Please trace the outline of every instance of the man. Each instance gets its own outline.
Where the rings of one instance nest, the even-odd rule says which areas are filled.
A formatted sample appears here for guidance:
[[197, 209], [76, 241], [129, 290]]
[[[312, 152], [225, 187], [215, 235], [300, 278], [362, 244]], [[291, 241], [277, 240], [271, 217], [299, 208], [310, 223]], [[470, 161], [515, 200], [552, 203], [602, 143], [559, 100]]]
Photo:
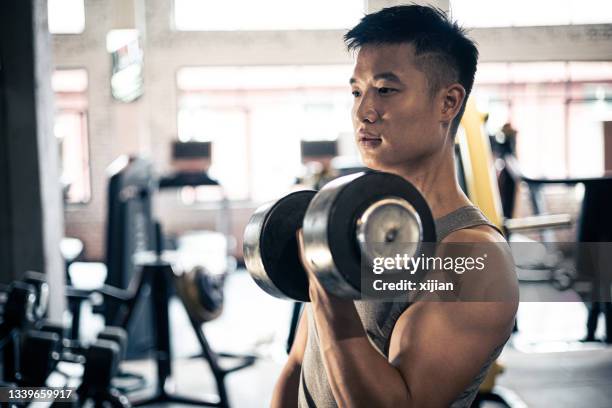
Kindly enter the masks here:
[[[415, 407], [470, 406], [489, 366], [500, 353], [512, 330], [517, 306], [517, 284], [514, 272], [508, 263], [503, 263], [488, 277], [511, 294], [511, 300], [503, 302], [445, 302], [419, 301], [415, 303], [351, 301], [336, 298], [325, 290], [311, 273], [310, 278], [311, 303], [303, 313], [294, 345], [275, 389], [272, 402], [272, 407]], [[455, 134], [473, 83], [478, 53], [473, 43], [440, 10], [412, 5], [388, 8], [366, 16], [344, 37], [350, 51], [357, 51], [356, 65], [350, 82], [354, 99], [352, 114], [356, 139], [364, 164], [370, 168], [397, 174], [412, 182], [423, 194], [432, 209], [440, 242], [504, 243], [504, 238], [469, 201], [456, 182], [453, 151]], [[500, 249], [499, 259], [507, 259]], [[306, 270], [309, 263], [302, 259]]]

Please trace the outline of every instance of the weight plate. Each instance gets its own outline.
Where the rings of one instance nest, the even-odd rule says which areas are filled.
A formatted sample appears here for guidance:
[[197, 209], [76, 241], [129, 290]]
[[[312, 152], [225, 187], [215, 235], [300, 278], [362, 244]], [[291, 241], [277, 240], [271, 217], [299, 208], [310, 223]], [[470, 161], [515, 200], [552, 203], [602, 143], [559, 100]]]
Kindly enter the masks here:
[[256, 283], [266, 292], [276, 297], [293, 299], [299, 301], [309, 301], [308, 288], [308, 278], [299, 258], [297, 238], [297, 232], [302, 226], [302, 222], [308, 205], [317, 192], [312, 190], [304, 190], [289, 194], [277, 201], [266, 204], [257, 209], [252, 216], [245, 230], [243, 247], [245, 264]]
[[436, 242], [435, 224], [429, 207], [419, 191], [410, 183], [399, 176], [387, 173], [372, 171], [338, 178], [325, 186], [310, 203], [304, 218], [304, 238], [306, 259], [311, 263], [320, 281], [325, 288], [337, 296], [360, 299], [362, 250], [370, 257], [380, 252], [382, 257], [386, 253], [416, 252], [421, 248], [414, 245], [407, 248], [406, 244], [418, 242]]
[[223, 290], [225, 274], [212, 274], [205, 268], [201, 266], [197, 266], [179, 275], [175, 275], [175, 281], [178, 294], [191, 317], [199, 323], [204, 323], [213, 320], [219, 316], [223, 309], [223, 301], [224, 295]]

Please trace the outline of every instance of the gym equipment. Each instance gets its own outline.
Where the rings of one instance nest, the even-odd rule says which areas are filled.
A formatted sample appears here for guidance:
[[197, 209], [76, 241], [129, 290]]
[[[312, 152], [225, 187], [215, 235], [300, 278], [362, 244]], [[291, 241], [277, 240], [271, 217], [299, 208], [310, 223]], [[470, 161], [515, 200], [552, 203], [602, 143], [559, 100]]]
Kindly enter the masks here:
[[245, 230], [244, 241], [244, 254], [247, 267], [255, 281], [263, 290], [274, 296], [308, 302], [308, 280], [299, 259], [296, 235], [299, 228], [303, 228], [305, 258], [309, 262], [322, 285], [337, 296], [356, 299], [361, 297], [361, 262], [381, 256], [390, 256], [400, 253], [415, 254], [421, 249], [421, 242], [436, 242], [435, 224], [428, 205], [417, 189], [401, 177], [393, 174], [372, 171], [340, 177], [325, 185], [320, 192], [304, 191], [292, 193], [273, 204], [266, 204], [255, 211]]
[[318, 158], [327, 157], [332, 158], [338, 156], [338, 145], [337, 140], [328, 140], [306, 141], [302, 140], [300, 143], [301, 149], [301, 154], [302, 160], [312, 157], [313, 158]]
[[33, 311], [35, 319], [42, 319], [45, 315], [47, 310], [49, 298], [49, 287], [44, 274], [32, 271], [27, 271], [22, 280], [22, 281], [33, 286], [35, 290], [35, 296], [36, 298], [35, 307]]
[[55, 368], [59, 360], [62, 346], [60, 337], [57, 333], [34, 330], [30, 330], [25, 332], [21, 341], [21, 349], [19, 365], [19, 385], [29, 387], [39, 387], [44, 386], [48, 377]]
[[[458, 145], [457, 156], [462, 163], [461, 174], [463, 179], [459, 180], [460, 184], [466, 186], [465, 192], [473, 203], [478, 207], [490, 221], [508, 234], [518, 231], [557, 228], [571, 225], [570, 217], [566, 214], [552, 215], [539, 215], [535, 217], [516, 219], [505, 219], [502, 210], [499, 188], [492, 171], [494, 167], [490, 143], [482, 129], [483, 115], [478, 112], [473, 100], [469, 99], [466, 105], [466, 109], [461, 122], [464, 132], [458, 132], [456, 141]], [[537, 214], [539, 212], [539, 202], [533, 202]]]
[[[490, 140], [482, 131], [483, 115], [478, 112], [472, 100], [468, 101], [462, 124], [465, 132], [458, 132], [457, 139], [456, 161], [462, 164], [458, 173], [460, 185], [464, 186], [464, 191], [473, 203], [479, 207], [491, 222], [504, 231], [506, 236], [511, 238], [511, 234], [528, 231], [540, 231], [543, 240], [542, 245], [551, 256], [546, 257], [553, 260], [544, 262], [540, 259], [535, 263], [524, 263], [521, 256], [517, 254], [518, 265], [520, 269], [532, 271], [536, 270], [551, 271], [544, 281], [549, 282], [556, 288], [560, 290], [568, 289], [573, 283], [573, 271], [562, 261], [562, 257], [556, 247], [552, 229], [569, 227], [572, 223], [569, 214], [543, 214], [543, 203], [540, 184], [531, 182], [522, 175], [516, 159], [511, 155], [507, 154], [503, 157], [504, 171], [513, 181], [515, 186], [523, 180], [528, 182], [531, 202], [534, 209], [535, 216], [520, 218], [504, 218], [504, 212], [508, 210], [503, 207], [498, 183], [495, 179]], [[523, 276], [519, 276], [521, 280], [532, 281], [539, 280]], [[509, 196], [514, 197], [514, 191]], [[508, 197], [504, 201], [509, 202]]]
[[[326, 177], [319, 177], [314, 179], [311, 183], [316, 189], [320, 189], [325, 184], [334, 178], [362, 172], [369, 171], [364, 165], [353, 158], [337, 156], [330, 161], [331, 169], [330, 174], [326, 175]], [[299, 302], [294, 302], [289, 330], [287, 338], [287, 353], [291, 350], [292, 345], [294, 341], [302, 309], [303, 304]], [[302, 144], [302, 153], [305, 150]], [[338, 151], [335, 147], [333, 151]], [[326, 151], [329, 153], [330, 149]], [[325, 151], [320, 153], [326, 153]]]
[[317, 192], [305, 190], [291, 193], [274, 203], [264, 204], [255, 211], [248, 223], [244, 235], [244, 261], [255, 282], [266, 292], [277, 297], [294, 299], [300, 301], [309, 301], [307, 275], [299, 259], [297, 237], [296, 233], [301, 227], [308, 205]]
[[26, 330], [32, 327], [35, 322], [35, 313], [36, 301], [35, 290], [33, 286], [20, 281], [16, 281], [9, 285], [7, 297], [3, 309], [2, 322], [0, 326], [0, 350], [2, 353], [2, 380], [9, 382], [17, 382], [20, 366], [21, 334], [22, 330]]
[[117, 344], [119, 349], [119, 361], [125, 359], [128, 338], [127, 337], [127, 333], [124, 328], [112, 326], [105, 327], [98, 335], [97, 338], [100, 340], [106, 340], [111, 341]]
[[[135, 262], [135, 254], [154, 249], [154, 231], [152, 217], [152, 197], [156, 189], [156, 180], [154, 176], [152, 164], [147, 160], [135, 157], [120, 156], [111, 163], [107, 170], [109, 177], [107, 198], [108, 204], [106, 230], [106, 261], [104, 266], [107, 271], [105, 285], [94, 290], [70, 287], [66, 289], [68, 300], [68, 305], [72, 315], [72, 329], [70, 337], [74, 340], [79, 340], [80, 309], [83, 302], [92, 300], [92, 293], [107, 293], [109, 298], [123, 299], [131, 292], [129, 286], [140, 271]], [[128, 357], [144, 357], [154, 342], [149, 323], [152, 319], [148, 295], [142, 293], [144, 301], [138, 305], [135, 312], [137, 316], [128, 330], [130, 334], [127, 353]], [[93, 311], [104, 315], [107, 324], [116, 325], [122, 302], [111, 302], [94, 305]], [[71, 273], [86, 273], [90, 272], [88, 263], [72, 263]]]
[[97, 406], [103, 406], [107, 404], [113, 407], [126, 408], [131, 406], [126, 396], [122, 395], [111, 383], [112, 378], [117, 374], [121, 351], [119, 345], [113, 341], [99, 339], [89, 346], [85, 354], [86, 359], [82, 382], [76, 392], [79, 400], [79, 406], [85, 405], [88, 401], [92, 401]]
[[[112, 175], [109, 188], [109, 207], [108, 238], [110, 247], [107, 254], [108, 273], [107, 284], [94, 290], [82, 291], [83, 299], [89, 299], [93, 296], [101, 296], [104, 300], [94, 310], [105, 312], [107, 324], [130, 329], [127, 356], [132, 358], [142, 347], [134, 347], [139, 340], [146, 339], [137, 346], [152, 342], [146, 348], [147, 353], [153, 351], [157, 366], [157, 385], [153, 396], [144, 400], [134, 401], [134, 405], [162, 402], [175, 402], [214, 406], [229, 406], [224, 380], [227, 374], [255, 363], [255, 357], [223, 354], [214, 352], [210, 347], [200, 324], [221, 312], [221, 297], [212, 293], [206, 304], [204, 292], [211, 287], [218, 286], [223, 282], [205, 282], [202, 270], [184, 274], [175, 273], [166, 253], [162, 255], [164, 242], [160, 226], [151, 219], [151, 203], [155, 181], [150, 164], [142, 159], [118, 159], [111, 167]], [[219, 395], [210, 400], [193, 400], [169, 393], [167, 385], [171, 380], [171, 355], [168, 304], [176, 284], [183, 279], [185, 285], [192, 281], [199, 285], [192, 298], [180, 298], [186, 305], [192, 326], [202, 349], [202, 357], [207, 360], [215, 378]], [[221, 367], [218, 361], [221, 356], [235, 360], [236, 365], [227, 368]], [[76, 299], [73, 310], [79, 313]], [[206, 312], [204, 316], [198, 315], [197, 310]], [[140, 330], [136, 327], [143, 324], [146, 330]], [[197, 301], [204, 301], [200, 306]]]
[[2, 326], [7, 329], [18, 328], [25, 328], [33, 324], [36, 320], [36, 305], [37, 301], [35, 288], [33, 285], [19, 281], [15, 281], [9, 286], [7, 299], [4, 305]]
[[[210, 366], [216, 381], [218, 395], [216, 399], [206, 400], [194, 399], [170, 393], [168, 385], [172, 379], [172, 354], [169, 315], [169, 302], [173, 285], [176, 281], [173, 266], [162, 257], [163, 241], [161, 227], [158, 222], [155, 226], [155, 237], [156, 246], [153, 258], [147, 256], [134, 277], [129, 290], [112, 289], [112, 293], [108, 291], [101, 292], [105, 297], [106, 302], [114, 302], [118, 305], [118, 309], [116, 324], [122, 327], [127, 327], [133, 317], [136, 303], [141, 301], [144, 293], [150, 292], [149, 298], [152, 302], [153, 323], [152, 330], [155, 341], [154, 348], [155, 361], [157, 366], [157, 376], [156, 387], [153, 395], [146, 399], [131, 401], [134, 406], [156, 403], [167, 402], [195, 405], [228, 407], [229, 403], [224, 381], [225, 375], [253, 364], [255, 360], [255, 356], [239, 356], [214, 352], [210, 347], [201, 327], [201, 322], [187, 309], [192, 326], [202, 349], [202, 356], [206, 359]], [[226, 357], [234, 359], [237, 363], [232, 367], [226, 368], [221, 367], [219, 363], [219, 357]]]
[[[151, 162], [140, 158], [121, 156], [109, 166], [108, 205], [106, 259], [107, 273], [106, 284], [121, 289], [128, 288], [139, 267], [135, 264], [134, 254], [144, 251], [152, 251], [155, 247], [154, 224], [152, 216], [152, 198], [156, 189], [156, 181]], [[127, 328], [129, 335], [128, 356], [133, 357], [144, 356], [154, 343], [150, 322], [152, 319], [150, 302], [144, 301], [134, 312], [137, 316]], [[113, 324], [118, 319], [119, 305], [115, 303], [104, 304], [103, 311], [107, 324]], [[141, 296], [146, 299], [147, 295], [143, 293]]]
[[338, 296], [350, 298], [360, 298], [362, 258], [368, 262], [377, 257], [389, 257], [401, 253], [411, 256], [421, 251], [421, 242], [436, 242], [435, 224], [429, 206], [418, 190], [402, 177], [378, 171], [351, 175], [336, 179], [326, 185], [312, 200], [304, 218], [304, 238], [305, 258], [311, 265], [318, 279], [325, 288]]
[[197, 161], [200, 169], [197, 171], [189, 170], [191, 171], [180, 170], [177, 172], [160, 177], [159, 182], [159, 188], [162, 189], [175, 187], [215, 185], [219, 185], [218, 181], [211, 179], [204, 169], [210, 165], [212, 149], [212, 142], [196, 142], [192, 141], [186, 142], [177, 141], [172, 144], [172, 161]]
[[[230, 252], [233, 242], [228, 239], [231, 229], [231, 216], [226, 195], [222, 185], [208, 175], [207, 170], [211, 163], [212, 142], [174, 142], [172, 156], [174, 164], [178, 171], [161, 177], [159, 181], [160, 196], [158, 202], [158, 209], [164, 213], [164, 199], [178, 196], [178, 189], [189, 188], [205, 188], [219, 199], [219, 216], [216, 221], [215, 231], [199, 230], [185, 231], [169, 238], [166, 242], [169, 248], [177, 250], [174, 254], [181, 267], [177, 272], [174, 281], [178, 294], [191, 317], [201, 324], [219, 317], [223, 309], [223, 288], [226, 274], [235, 267], [235, 259]], [[172, 211], [180, 211], [182, 206], [172, 201]]]
[[2, 381], [9, 381], [20, 387], [45, 387], [49, 377], [57, 368], [59, 362], [85, 364], [85, 373], [81, 382], [81, 400], [75, 405], [80, 406], [88, 399], [92, 399], [96, 405], [109, 404], [124, 407], [129, 406], [126, 398], [118, 391], [110, 386], [111, 379], [116, 373], [118, 364], [125, 350], [127, 338], [124, 330], [108, 327], [99, 334], [100, 340], [89, 348], [85, 349], [78, 342], [65, 338], [67, 330], [63, 325], [42, 320], [47, 308], [47, 285], [44, 275], [31, 272], [26, 274], [23, 281], [15, 281], [9, 286], [5, 304], [2, 324], [0, 328], [1, 335], [0, 348], [2, 355], [0, 362], [3, 368]]
[[[148, 339], [137, 346], [150, 342], [146, 348], [147, 353], [153, 352], [157, 366], [157, 383], [154, 395], [146, 400], [134, 401], [134, 405], [162, 402], [175, 402], [214, 406], [229, 406], [224, 380], [226, 374], [254, 364], [255, 356], [242, 356], [217, 353], [211, 349], [201, 327], [202, 322], [209, 320], [220, 313], [222, 304], [221, 287], [222, 281], [206, 281], [203, 269], [177, 274], [168, 260], [168, 252], [162, 255], [164, 242], [160, 226], [151, 219], [151, 199], [156, 190], [151, 164], [143, 160], [122, 158], [114, 162], [110, 168], [112, 176], [109, 187], [109, 217], [107, 237], [109, 244], [107, 256], [108, 272], [106, 284], [100, 288], [79, 292], [83, 299], [89, 299], [93, 296], [101, 296], [104, 301], [93, 309], [105, 312], [107, 324], [130, 329], [127, 356], [135, 357], [130, 351], [142, 351], [141, 347], [133, 347], [138, 340]], [[193, 400], [169, 393], [167, 385], [171, 380], [171, 369], [172, 357], [170, 345], [171, 338], [168, 311], [170, 297], [181, 281], [184, 286], [193, 283], [198, 284], [190, 297], [180, 296], [186, 307], [191, 323], [202, 349], [202, 357], [208, 361], [216, 381], [218, 395], [209, 400]], [[219, 366], [219, 357], [232, 358], [236, 364], [227, 368]], [[135, 326], [147, 323], [146, 330], [140, 330]], [[73, 308], [78, 319], [78, 307], [76, 299]], [[217, 286], [217, 290], [207, 291]]]
[[74, 340], [68, 337], [69, 330], [61, 324], [48, 322], [46, 321], [39, 325], [38, 330], [44, 332], [53, 333], [59, 337], [61, 346], [59, 360], [65, 362], [81, 364], [84, 362], [84, 355], [85, 349], [78, 340]]
[[332, 164], [334, 159], [338, 154], [338, 145], [337, 140], [320, 140], [312, 141], [301, 141], [301, 160], [304, 166], [304, 170], [302, 175], [296, 179], [296, 184], [304, 186], [308, 188], [320, 189], [323, 185], [339, 175], [334, 169]]
[[210, 321], [218, 317], [221, 313], [223, 309], [223, 287], [225, 274], [215, 275], [211, 274], [202, 266], [197, 266], [192, 268], [180, 275], [175, 275], [175, 284], [177, 292], [189, 314], [200, 324]]
[[97, 406], [110, 405], [116, 407], [130, 407], [128, 400], [119, 390], [112, 386], [111, 380], [118, 374], [118, 366], [126, 347], [127, 339], [125, 330], [114, 327], [106, 327], [98, 336], [98, 340], [85, 349], [73, 341], [63, 337], [66, 331], [61, 325], [46, 323], [41, 326], [42, 330], [29, 330], [24, 333], [21, 341], [18, 380], [19, 386], [34, 387], [41, 387], [46, 385], [47, 379], [56, 368], [58, 363], [63, 361], [73, 363], [84, 364], [84, 372], [81, 380], [81, 384], [77, 390], [78, 401], [73, 405], [82, 406], [91, 400]]

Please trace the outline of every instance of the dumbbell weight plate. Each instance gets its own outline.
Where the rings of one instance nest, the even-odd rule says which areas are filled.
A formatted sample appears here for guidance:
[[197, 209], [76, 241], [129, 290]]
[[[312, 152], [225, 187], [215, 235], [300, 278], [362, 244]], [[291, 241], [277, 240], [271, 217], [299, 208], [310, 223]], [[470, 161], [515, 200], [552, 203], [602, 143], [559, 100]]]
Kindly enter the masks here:
[[379, 172], [366, 172], [341, 177], [327, 184], [310, 203], [303, 222], [305, 258], [312, 266], [319, 280], [326, 289], [337, 296], [356, 299], [360, 298], [362, 253], [370, 259], [377, 256], [393, 256], [406, 253], [413, 254], [419, 251], [421, 242], [436, 242], [435, 224], [430, 210], [425, 200], [416, 188], [400, 176]]
[[299, 301], [308, 301], [308, 282], [306, 273], [300, 261], [296, 233], [301, 227], [305, 212], [316, 191], [306, 190], [292, 193], [275, 202], [266, 204], [258, 208], [252, 216], [245, 230], [244, 237], [244, 258], [246, 266], [256, 283], [266, 292], [276, 297], [293, 299]]

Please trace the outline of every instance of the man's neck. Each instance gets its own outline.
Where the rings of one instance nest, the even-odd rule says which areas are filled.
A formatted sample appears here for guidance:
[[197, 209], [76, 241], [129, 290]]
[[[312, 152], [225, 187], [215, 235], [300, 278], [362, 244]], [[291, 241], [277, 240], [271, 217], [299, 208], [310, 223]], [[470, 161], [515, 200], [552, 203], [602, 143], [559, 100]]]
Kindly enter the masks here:
[[419, 163], [412, 163], [387, 170], [385, 170], [401, 176], [416, 186], [423, 195], [430, 207], [434, 218], [438, 218], [447, 214], [461, 207], [472, 204], [459, 186], [457, 182], [454, 158], [454, 147], [446, 146], [435, 155], [426, 158]]

